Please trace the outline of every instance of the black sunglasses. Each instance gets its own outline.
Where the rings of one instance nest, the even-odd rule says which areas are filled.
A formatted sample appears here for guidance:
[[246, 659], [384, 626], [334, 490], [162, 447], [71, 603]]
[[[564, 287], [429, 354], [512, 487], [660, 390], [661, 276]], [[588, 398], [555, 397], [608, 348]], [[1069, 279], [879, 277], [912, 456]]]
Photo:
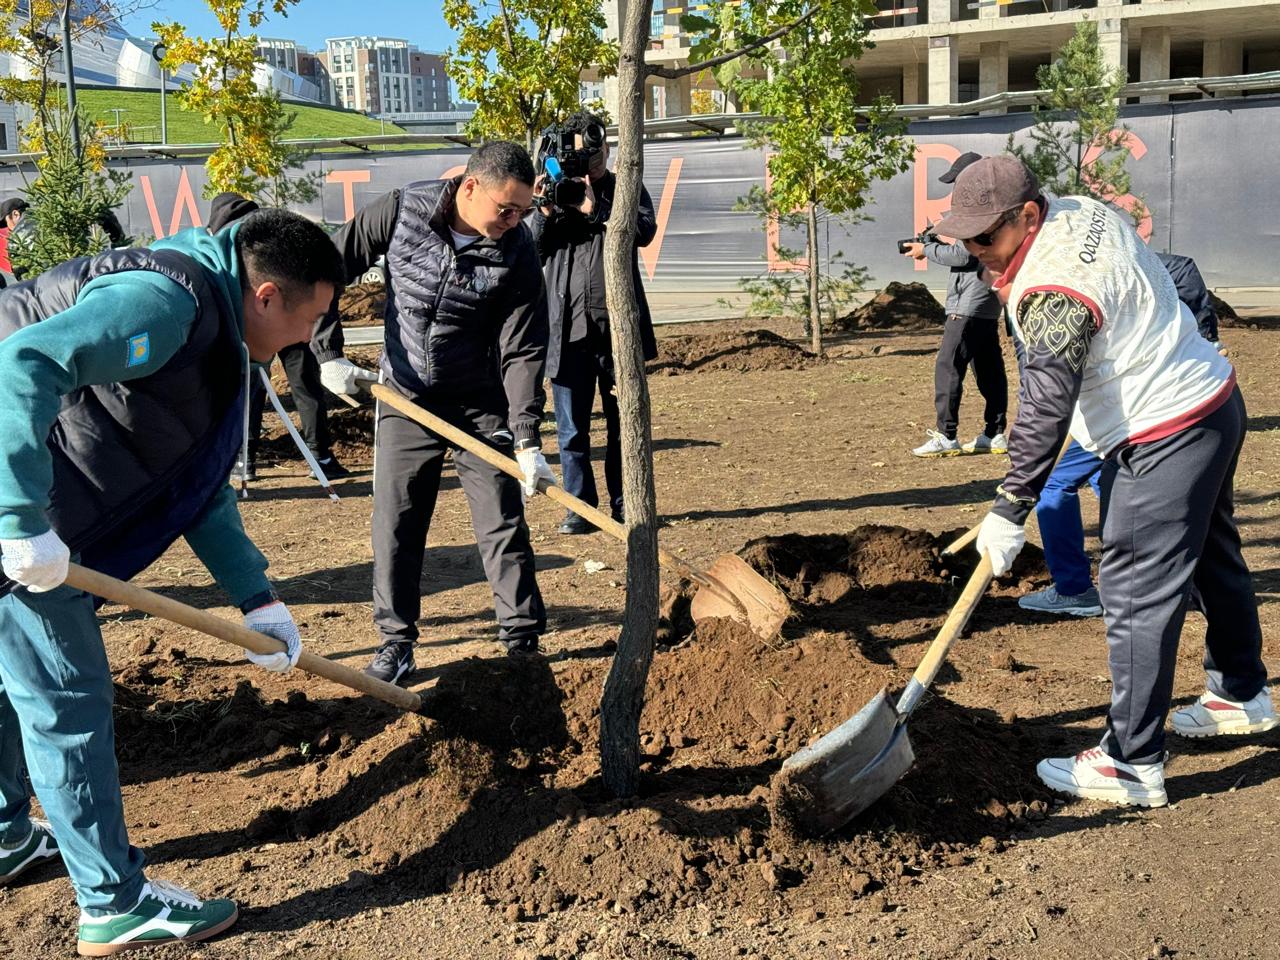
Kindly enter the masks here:
[[996, 225], [987, 231], [971, 238], [967, 241], [983, 247], [990, 247], [993, 243], [996, 235], [1008, 224], [1016, 220], [1022, 208], [1018, 207], [1005, 212], [1000, 218]]

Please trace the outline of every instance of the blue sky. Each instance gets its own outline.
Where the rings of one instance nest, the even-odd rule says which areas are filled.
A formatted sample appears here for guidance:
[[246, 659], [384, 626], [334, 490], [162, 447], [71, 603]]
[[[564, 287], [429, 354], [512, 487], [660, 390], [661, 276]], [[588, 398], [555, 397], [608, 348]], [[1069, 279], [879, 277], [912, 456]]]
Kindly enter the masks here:
[[[323, 50], [324, 38], [351, 35], [379, 35], [405, 39], [425, 51], [442, 52], [452, 43], [453, 35], [445, 23], [437, 3], [406, 0], [368, 0], [362, 3], [353, 3], [349, 0], [301, 0], [287, 18], [271, 15], [258, 30], [259, 35], [292, 39], [313, 51]], [[125, 21], [125, 28], [135, 35], [152, 35], [150, 24], [154, 21], [178, 20], [199, 36], [219, 32], [217, 22], [202, 0], [159, 0], [154, 6]]]

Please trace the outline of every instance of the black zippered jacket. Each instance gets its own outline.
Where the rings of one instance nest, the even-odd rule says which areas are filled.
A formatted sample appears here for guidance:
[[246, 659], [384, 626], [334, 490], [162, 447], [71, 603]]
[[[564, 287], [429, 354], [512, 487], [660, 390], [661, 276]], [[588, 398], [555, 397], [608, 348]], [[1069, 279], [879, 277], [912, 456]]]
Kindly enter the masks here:
[[[456, 252], [450, 230], [456, 193], [462, 177], [444, 181], [422, 181], [391, 192], [359, 211], [335, 236], [349, 282], [357, 279], [385, 254], [388, 282], [382, 369], [391, 385], [410, 398], [433, 399], [505, 411], [515, 440], [537, 440], [544, 399], [541, 389], [548, 337], [546, 301], [538, 256], [528, 226], [519, 223], [496, 241], [484, 237]], [[336, 302], [317, 328], [311, 347], [321, 363], [342, 356], [344, 340]]]

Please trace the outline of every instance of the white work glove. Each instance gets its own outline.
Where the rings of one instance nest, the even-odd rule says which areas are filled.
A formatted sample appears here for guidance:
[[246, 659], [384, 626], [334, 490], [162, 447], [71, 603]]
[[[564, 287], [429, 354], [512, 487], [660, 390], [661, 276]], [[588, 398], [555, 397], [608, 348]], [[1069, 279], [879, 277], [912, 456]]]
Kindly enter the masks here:
[[67, 577], [70, 558], [69, 549], [53, 529], [30, 539], [0, 539], [0, 550], [4, 575], [33, 592], [46, 592], [54, 589], [63, 583]]
[[302, 651], [301, 637], [295, 622], [284, 603], [276, 601], [245, 613], [244, 623], [247, 628], [275, 638], [285, 643], [288, 650], [269, 654], [257, 654], [246, 651], [248, 660], [258, 666], [271, 672], [286, 673], [295, 665]]
[[523, 474], [523, 479], [521, 483], [522, 491], [526, 500], [536, 494], [539, 480], [544, 479], [554, 486], [558, 483], [557, 479], [542, 453], [539, 447], [529, 447], [516, 451], [515, 456]]
[[994, 576], [1000, 577], [1009, 571], [1015, 559], [1025, 543], [1025, 532], [1024, 527], [994, 513], [989, 513], [981, 524], [976, 544], [979, 553], [990, 556]]
[[353, 363], [345, 357], [339, 357], [320, 364], [320, 376], [322, 385], [333, 394], [355, 395], [360, 392], [360, 382], [376, 381], [377, 377], [376, 373]]

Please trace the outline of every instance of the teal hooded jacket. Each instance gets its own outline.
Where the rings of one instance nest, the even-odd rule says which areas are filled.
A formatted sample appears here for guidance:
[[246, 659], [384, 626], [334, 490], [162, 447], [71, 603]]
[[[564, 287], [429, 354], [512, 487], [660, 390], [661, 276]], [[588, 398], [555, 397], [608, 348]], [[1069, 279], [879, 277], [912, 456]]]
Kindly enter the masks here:
[[[46, 515], [52, 482], [52, 461], [46, 442], [57, 417], [63, 397], [86, 386], [126, 383], [158, 371], [173, 357], [190, 336], [197, 308], [191, 293], [175, 281], [151, 270], [128, 270], [100, 277], [84, 285], [69, 309], [18, 330], [0, 342], [0, 539], [27, 539], [51, 529]], [[268, 589], [266, 559], [245, 534], [233, 488], [227, 483], [183, 535], [197, 556], [236, 605]], [[242, 337], [244, 328], [242, 282], [234, 241], [237, 226], [213, 235], [195, 228], [150, 245], [155, 249], [171, 249], [186, 255], [205, 267], [211, 280], [223, 286]]]

